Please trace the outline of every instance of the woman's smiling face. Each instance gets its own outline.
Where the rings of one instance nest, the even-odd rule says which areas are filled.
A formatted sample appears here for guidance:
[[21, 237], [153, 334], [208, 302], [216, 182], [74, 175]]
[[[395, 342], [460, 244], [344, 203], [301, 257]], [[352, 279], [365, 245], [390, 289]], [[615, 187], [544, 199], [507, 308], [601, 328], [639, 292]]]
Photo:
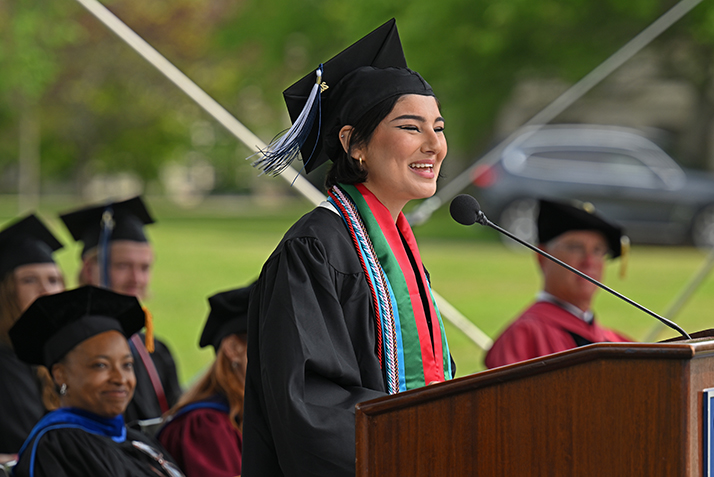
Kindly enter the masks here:
[[103, 417], [113, 418], [123, 413], [133, 396], [136, 383], [133, 358], [126, 338], [117, 331], [108, 331], [88, 338], [80, 343], [68, 353], [63, 361], [54, 365], [52, 371], [56, 384], [67, 384], [66, 394], [60, 397], [62, 405], [86, 410]]
[[395, 220], [406, 203], [413, 199], [428, 198], [436, 193], [436, 182], [442, 162], [447, 152], [447, 144], [444, 133], [444, 123], [435, 97], [411, 94], [400, 97], [392, 110], [377, 126], [368, 145], [354, 148], [351, 156], [358, 160], [361, 155], [363, 162], [363, 166], [367, 172], [367, 179], [364, 184], [388, 209]]

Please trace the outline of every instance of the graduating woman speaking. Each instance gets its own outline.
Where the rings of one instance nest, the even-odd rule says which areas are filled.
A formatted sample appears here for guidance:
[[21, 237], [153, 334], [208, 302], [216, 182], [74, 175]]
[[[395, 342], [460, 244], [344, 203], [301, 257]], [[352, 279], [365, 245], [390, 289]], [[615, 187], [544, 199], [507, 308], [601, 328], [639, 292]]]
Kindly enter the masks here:
[[401, 210], [411, 200], [432, 197], [447, 147], [439, 105], [429, 84], [417, 73], [407, 68], [394, 20], [392, 19], [299, 81], [284, 93], [294, 126], [268, 147], [254, 164], [268, 173], [278, 173], [301, 152], [307, 173], [328, 160], [334, 162], [326, 177], [329, 199], [295, 223], [266, 262], [251, 298], [248, 322], [248, 360], [244, 423], [243, 476], [338, 476], [355, 474], [355, 405], [360, 402], [452, 378], [453, 370], [444, 329], [413, 234]]

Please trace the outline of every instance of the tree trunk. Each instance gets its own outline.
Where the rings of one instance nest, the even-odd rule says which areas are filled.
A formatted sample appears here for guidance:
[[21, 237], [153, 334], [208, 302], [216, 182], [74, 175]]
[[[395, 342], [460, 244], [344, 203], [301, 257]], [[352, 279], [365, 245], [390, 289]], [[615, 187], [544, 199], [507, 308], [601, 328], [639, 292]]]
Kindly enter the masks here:
[[29, 101], [24, 101], [21, 109], [19, 127], [19, 149], [18, 156], [19, 166], [18, 189], [18, 213], [23, 214], [34, 210], [39, 206], [40, 188], [40, 123], [37, 105]]

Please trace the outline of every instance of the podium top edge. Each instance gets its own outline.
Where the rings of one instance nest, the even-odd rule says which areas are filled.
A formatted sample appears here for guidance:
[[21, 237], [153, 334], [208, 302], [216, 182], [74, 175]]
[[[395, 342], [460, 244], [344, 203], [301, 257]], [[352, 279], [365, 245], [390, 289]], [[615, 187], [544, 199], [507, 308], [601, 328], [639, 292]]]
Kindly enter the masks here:
[[707, 335], [685, 340], [680, 340], [657, 343], [596, 343], [496, 368], [490, 369], [444, 382], [357, 404], [357, 412], [366, 414], [377, 413], [384, 407], [394, 408], [396, 401], [404, 401], [405, 406], [417, 401], [430, 400], [436, 396], [451, 395], [467, 392], [477, 387], [482, 387], [544, 373], [555, 371], [564, 368], [599, 360], [607, 360], [611, 361], [639, 359], [664, 360], [688, 360], [710, 356], [714, 358], [714, 336]]

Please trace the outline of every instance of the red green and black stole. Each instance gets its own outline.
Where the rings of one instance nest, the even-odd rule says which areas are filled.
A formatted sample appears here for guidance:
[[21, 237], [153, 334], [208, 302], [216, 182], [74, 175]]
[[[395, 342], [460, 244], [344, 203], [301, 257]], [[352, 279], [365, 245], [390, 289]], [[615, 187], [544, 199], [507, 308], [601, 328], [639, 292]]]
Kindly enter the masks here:
[[450, 379], [452, 375], [450, 354], [441, 318], [424, 271], [414, 235], [404, 215], [400, 213], [396, 225], [387, 209], [362, 183], [355, 186], [341, 184], [329, 190], [330, 201], [338, 209], [352, 237], [372, 293], [378, 332], [378, 356], [387, 377], [387, 387], [390, 394]]

